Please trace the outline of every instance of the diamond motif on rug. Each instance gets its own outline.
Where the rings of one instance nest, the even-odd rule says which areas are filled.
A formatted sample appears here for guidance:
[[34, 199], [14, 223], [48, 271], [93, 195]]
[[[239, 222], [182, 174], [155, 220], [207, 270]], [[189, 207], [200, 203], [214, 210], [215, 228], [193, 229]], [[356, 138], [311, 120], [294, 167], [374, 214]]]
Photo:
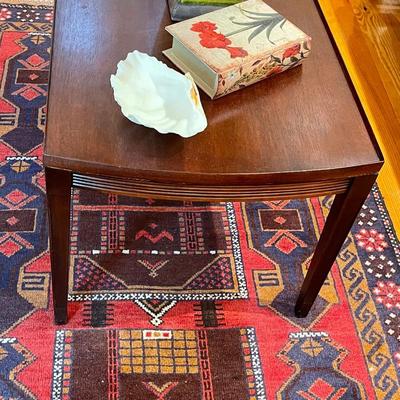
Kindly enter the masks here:
[[37, 54], [34, 54], [32, 55], [25, 60], [32, 66], [35, 67], [37, 67], [43, 64], [45, 61], [42, 57]]
[[275, 244], [276, 248], [277, 248], [282, 252], [286, 254], [290, 254], [292, 251], [298, 247], [296, 243], [288, 237], [286, 236], [282, 236]]
[[28, 195], [27, 195], [20, 190], [19, 189], [15, 189], [7, 195], [5, 197], [7, 200], [15, 205], [19, 204], [20, 203], [28, 197]]
[[298, 393], [301, 397], [307, 400], [329, 400], [331, 399], [338, 400], [343, 398], [347, 391], [347, 388], [340, 388], [336, 390], [328, 383], [319, 377], [310, 387], [306, 392], [301, 390]]
[[12, 226], [16, 225], [19, 221], [19, 219], [15, 218], [17, 217], [13, 217], [15, 216], [9, 218], [5, 221], [9, 224], [8, 225]]
[[41, 93], [37, 90], [31, 87], [28, 87], [27, 89], [19, 93], [20, 96], [29, 101], [31, 101], [41, 96]]
[[2, 243], [0, 243], [0, 253], [4, 255], [9, 258], [16, 254], [18, 252], [23, 248], [22, 246], [11, 239], [8, 239]]

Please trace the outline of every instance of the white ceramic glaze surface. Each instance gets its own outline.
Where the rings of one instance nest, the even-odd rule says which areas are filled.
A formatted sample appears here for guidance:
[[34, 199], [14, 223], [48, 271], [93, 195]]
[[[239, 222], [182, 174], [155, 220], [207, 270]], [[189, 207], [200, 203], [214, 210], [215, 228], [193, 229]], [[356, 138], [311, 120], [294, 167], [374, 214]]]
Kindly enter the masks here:
[[174, 133], [186, 138], [193, 136], [205, 130], [207, 126], [207, 120], [200, 99], [198, 90], [190, 74], [184, 75], [170, 68], [156, 58], [135, 50], [127, 56], [125, 60], [119, 62], [116, 74], [111, 76], [111, 84], [116, 102], [120, 105], [122, 112], [132, 122], [154, 129], [161, 133]]

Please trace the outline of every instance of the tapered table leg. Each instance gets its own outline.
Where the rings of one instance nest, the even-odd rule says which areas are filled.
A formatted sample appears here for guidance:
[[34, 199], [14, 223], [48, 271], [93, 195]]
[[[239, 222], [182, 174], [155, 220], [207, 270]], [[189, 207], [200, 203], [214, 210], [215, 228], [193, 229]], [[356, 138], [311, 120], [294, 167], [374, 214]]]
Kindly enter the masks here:
[[295, 307], [295, 315], [298, 317], [306, 317], [308, 314], [317, 296], [354, 222], [376, 179], [376, 175], [371, 175], [354, 178], [346, 193], [342, 194], [336, 196], [329, 214], [324, 228], [317, 246]]
[[46, 179], [47, 197], [49, 219], [50, 231], [50, 248], [54, 312], [55, 324], [65, 324], [67, 320], [68, 273], [69, 265], [69, 245], [70, 223], [70, 210], [72, 179], [71, 172], [57, 169], [45, 168]]

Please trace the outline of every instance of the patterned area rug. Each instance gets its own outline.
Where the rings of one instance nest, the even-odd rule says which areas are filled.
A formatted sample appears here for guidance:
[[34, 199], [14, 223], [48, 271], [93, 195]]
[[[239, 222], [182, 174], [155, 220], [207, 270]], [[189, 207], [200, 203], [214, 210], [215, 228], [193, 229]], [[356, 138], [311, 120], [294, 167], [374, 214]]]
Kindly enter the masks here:
[[332, 200], [328, 198], [241, 204], [177, 203], [94, 194], [75, 190], [73, 200], [69, 324], [64, 327], [53, 326], [49, 287], [50, 282], [44, 183], [41, 157], [46, 108], [52, 10], [49, 6], [22, 5], [18, 2], [0, 5], [0, 66], [1, 86], [0, 109], [0, 399], [66, 399], [231, 400], [294, 399], [312, 400], [399, 399], [400, 350], [400, 274], [398, 270], [400, 250], [378, 189], [373, 190], [341, 252], [336, 264], [307, 319], [295, 319], [293, 305]]

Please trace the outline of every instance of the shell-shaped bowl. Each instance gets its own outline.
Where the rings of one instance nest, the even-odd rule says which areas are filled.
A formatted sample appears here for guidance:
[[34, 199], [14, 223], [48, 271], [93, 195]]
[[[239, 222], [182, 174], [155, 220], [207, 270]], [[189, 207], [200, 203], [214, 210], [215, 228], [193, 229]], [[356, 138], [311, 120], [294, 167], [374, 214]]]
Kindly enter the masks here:
[[174, 133], [186, 138], [193, 136], [205, 130], [207, 126], [207, 120], [200, 99], [198, 90], [190, 74], [184, 75], [170, 68], [156, 58], [135, 50], [127, 56], [125, 60], [119, 62], [116, 74], [111, 76], [111, 84], [116, 102], [120, 105], [123, 115], [133, 122], [154, 129], [163, 134]]

